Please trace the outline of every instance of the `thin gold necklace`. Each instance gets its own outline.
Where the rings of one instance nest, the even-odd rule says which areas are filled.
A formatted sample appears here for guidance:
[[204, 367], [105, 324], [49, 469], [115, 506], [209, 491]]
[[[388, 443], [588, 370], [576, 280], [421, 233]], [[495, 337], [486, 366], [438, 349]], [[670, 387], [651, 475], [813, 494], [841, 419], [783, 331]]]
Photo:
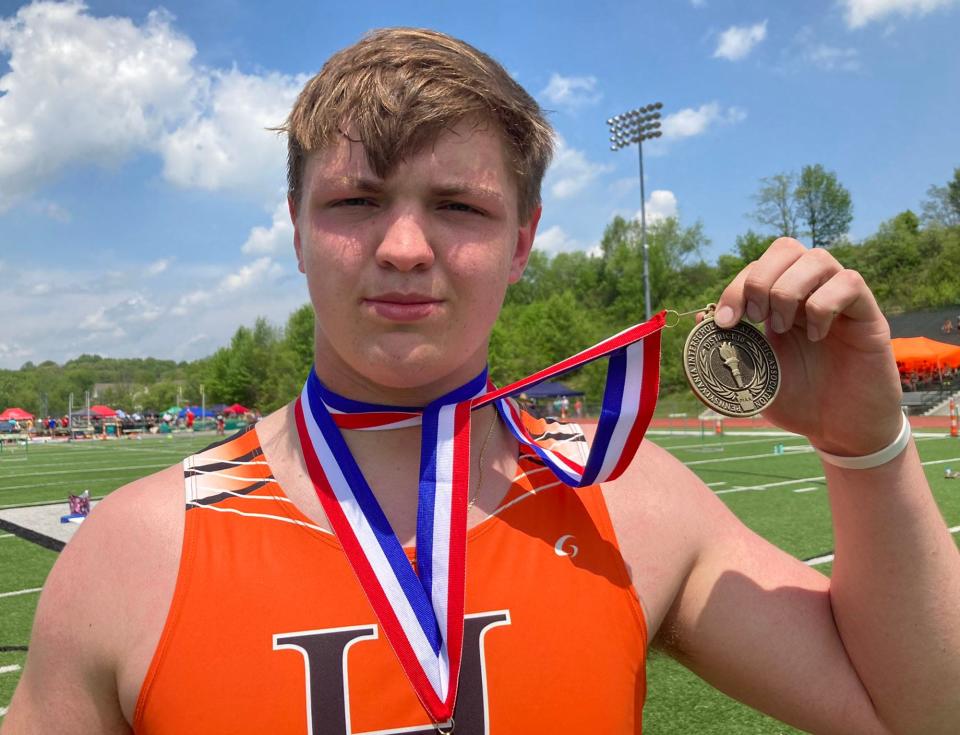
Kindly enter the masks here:
[[493, 411], [493, 417], [486, 435], [480, 448], [478, 463], [478, 478], [475, 489], [468, 501], [467, 509], [474, 507], [478, 499], [481, 490], [483, 479], [484, 458], [486, 449], [495, 427], [498, 421], [498, 414], [495, 408]]

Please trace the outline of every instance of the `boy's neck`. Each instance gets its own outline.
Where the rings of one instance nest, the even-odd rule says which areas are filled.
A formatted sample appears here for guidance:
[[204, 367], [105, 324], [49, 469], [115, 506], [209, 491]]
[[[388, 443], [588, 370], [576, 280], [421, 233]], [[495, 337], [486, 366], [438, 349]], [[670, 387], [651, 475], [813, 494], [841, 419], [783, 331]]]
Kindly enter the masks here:
[[416, 376], [410, 378], [411, 385], [385, 385], [369, 379], [358, 372], [346, 369], [341, 365], [330, 365], [317, 362], [314, 368], [320, 381], [330, 390], [348, 399], [374, 404], [403, 407], [424, 407], [438, 398], [458, 388], [479, 375], [485, 366], [485, 360], [475, 360], [436, 380], [421, 384], [415, 384]]

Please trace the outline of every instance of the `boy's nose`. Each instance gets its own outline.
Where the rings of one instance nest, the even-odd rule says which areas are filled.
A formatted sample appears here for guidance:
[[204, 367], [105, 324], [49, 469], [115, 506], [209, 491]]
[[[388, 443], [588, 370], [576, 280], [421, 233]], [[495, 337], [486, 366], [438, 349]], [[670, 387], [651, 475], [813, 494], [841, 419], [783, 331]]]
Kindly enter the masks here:
[[408, 212], [394, 217], [388, 225], [377, 249], [376, 256], [378, 264], [385, 267], [391, 267], [403, 273], [419, 268], [424, 269], [433, 264], [435, 255], [422, 218], [419, 214]]

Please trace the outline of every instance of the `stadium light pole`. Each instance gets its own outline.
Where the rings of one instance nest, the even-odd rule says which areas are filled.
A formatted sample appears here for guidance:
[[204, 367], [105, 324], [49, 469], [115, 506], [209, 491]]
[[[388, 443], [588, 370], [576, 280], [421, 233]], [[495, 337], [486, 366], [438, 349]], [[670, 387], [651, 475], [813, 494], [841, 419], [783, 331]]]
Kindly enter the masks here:
[[649, 254], [646, 239], [645, 204], [645, 190], [643, 170], [642, 141], [661, 137], [660, 109], [664, 106], [660, 101], [615, 116], [607, 120], [610, 131], [611, 150], [616, 151], [636, 143], [638, 148], [641, 203], [641, 244], [643, 256], [643, 269], [645, 310], [646, 320], [651, 318], [650, 280], [649, 275]]

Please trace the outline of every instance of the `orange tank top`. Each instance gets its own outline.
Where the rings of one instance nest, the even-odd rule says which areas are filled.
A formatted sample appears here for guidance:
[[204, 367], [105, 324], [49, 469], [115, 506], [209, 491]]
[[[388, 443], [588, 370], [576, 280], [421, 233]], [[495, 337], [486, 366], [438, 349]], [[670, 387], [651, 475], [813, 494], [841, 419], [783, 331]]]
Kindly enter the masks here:
[[[184, 460], [186, 515], [182, 554], [172, 605], [135, 709], [134, 731], [139, 734], [206, 733], [293, 735], [432, 735], [436, 732], [403, 672], [335, 536], [317, 526], [294, 506], [275, 480], [253, 429]], [[640, 733], [645, 687], [646, 625], [622, 559], [599, 487], [573, 489], [559, 482], [535, 455], [521, 454], [515, 481], [493, 515], [468, 531], [466, 609], [463, 655], [455, 713], [456, 735], [592, 733], [615, 735]]]

